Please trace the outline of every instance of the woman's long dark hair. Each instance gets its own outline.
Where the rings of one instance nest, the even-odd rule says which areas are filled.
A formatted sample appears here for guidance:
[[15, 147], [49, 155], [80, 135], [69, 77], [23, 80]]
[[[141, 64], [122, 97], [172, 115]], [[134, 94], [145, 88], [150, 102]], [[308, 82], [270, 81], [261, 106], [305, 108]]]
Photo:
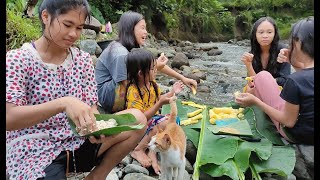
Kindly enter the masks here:
[[[136, 49], [132, 49], [132, 51], [128, 53], [127, 58], [127, 76], [128, 84], [126, 88], [126, 95], [125, 110], [127, 107], [127, 91], [130, 85], [134, 84], [137, 88], [141, 99], [143, 99], [141, 91], [139, 87], [139, 76], [138, 78], [139, 71], [141, 72], [144, 78], [148, 75], [152, 66], [154, 66], [156, 62], [155, 58], [151, 52], [145, 49], [138, 48]], [[158, 91], [158, 86], [154, 81], [150, 81], [155, 90], [156, 96], [156, 100], [158, 100], [159, 95], [157, 89]], [[144, 80], [146, 88], [147, 88], [145, 78]], [[148, 89], [149, 97], [150, 99], [150, 92]], [[153, 68], [157, 68], [155, 67], [153, 67]]]
[[250, 52], [254, 55], [253, 62], [253, 66], [256, 73], [257, 73], [263, 70], [261, 59], [261, 53], [262, 51], [260, 45], [257, 40], [256, 35], [257, 29], [260, 24], [265, 21], [266, 21], [270, 22], [273, 26], [275, 31], [275, 34], [269, 50], [269, 58], [266, 70], [272, 74], [273, 76], [278, 73], [280, 67], [277, 63], [278, 50], [278, 46], [280, 38], [279, 34], [278, 29], [274, 20], [270, 17], [262, 17], [255, 22], [253, 26], [252, 31], [250, 36], [251, 48]]
[[143, 15], [142, 15], [139, 13], [131, 11], [129, 11], [122, 14], [118, 23], [119, 35], [119, 39], [118, 41], [129, 51], [131, 51], [132, 48], [138, 48], [140, 47], [136, 40], [134, 32], [134, 28], [138, 22], [144, 19]]
[[307, 18], [306, 18], [297, 22], [297, 23], [293, 25], [291, 32], [290, 43], [291, 44], [290, 48], [291, 48], [289, 56], [289, 62], [291, 59], [292, 53], [294, 49], [295, 46], [294, 45], [295, 42], [300, 41], [301, 43], [301, 50], [312, 58], [314, 59], [314, 17], [312, 16]]

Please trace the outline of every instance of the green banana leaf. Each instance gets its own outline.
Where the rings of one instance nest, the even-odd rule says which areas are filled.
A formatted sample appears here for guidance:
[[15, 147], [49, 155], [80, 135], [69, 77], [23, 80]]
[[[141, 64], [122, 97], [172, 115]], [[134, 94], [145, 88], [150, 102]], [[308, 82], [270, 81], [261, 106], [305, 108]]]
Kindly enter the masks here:
[[255, 106], [250, 107], [252, 108], [254, 112], [254, 116], [256, 121], [256, 128], [259, 133], [266, 138], [276, 145], [284, 145], [284, 144], [281, 139], [281, 135], [278, 132], [276, 128], [269, 117], [259, 108]]
[[266, 160], [271, 156], [272, 144], [269, 140], [265, 139], [263, 139], [259, 142], [249, 142], [247, 141], [239, 142], [239, 147], [234, 157], [234, 160], [235, 162], [243, 172], [245, 172], [249, 166], [249, 161], [251, 154], [251, 152], [255, 152], [260, 159], [265, 160]]
[[[234, 122], [234, 123], [222, 126], [216, 125], [208, 125], [208, 129], [215, 134], [231, 134], [238, 135], [251, 136], [253, 135], [251, 131], [251, 129], [249, 125], [247, 120], [245, 119], [243, 120], [239, 120], [238, 122]], [[232, 130], [227, 132], [226, 133], [225, 128]]]
[[[213, 177], [220, 177], [224, 175], [229, 177], [234, 180], [244, 180], [245, 178], [244, 174], [238, 166], [236, 162], [232, 159], [229, 159], [221, 165], [211, 164], [207, 164], [201, 167], [201, 171], [206, 173]], [[241, 174], [240, 176], [238, 175]]]
[[[85, 135], [87, 137], [91, 136], [95, 136], [97, 137], [103, 134], [104, 135], [112, 135], [120, 133], [126, 131], [141, 129], [145, 126], [142, 124], [137, 124], [139, 125], [133, 124], [137, 122], [136, 118], [131, 114], [127, 113], [128, 114], [117, 114], [119, 115], [111, 114], [95, 114], [96, 120], [97, 121], [104, 120], [115, 119], [118, 124], [116, 127], [104, 129]], [[68, 117], [69, 123], [72, 130], [75, 135], [80, 136], [77, 132], [76, 129], [76, 127], [73, 121]]]
[[258, 173], [262, 173], [264, 172], [269, 173], [273, 173], [277, 174], [281, 176], [289, 176], [292, 172], [294, 168], [296, 160], [295, 154], [295, 150], [292, 146], [288, 145], [286, 146], [273, 146], [272, 151], [272, 155], [266, 160], [261, 160], [255, 156], [251, 156], [250, 161], [251, 161], [255, 171]]
[[200, 131], [198, 129], [188, 128], [183, 128], [184, 131], [187, 137], [187, 139], [191, 140], [193, 144], [197, 149], [198, 147], [199, 139]]
[[[180, 119], [180, 121], [182, 121], [188, 119], [187, 114], [188, 113], [198, 110], [198, 108], [186, 105], [183, 105], [181, 102], [181, 100], [178, 100], [176, 101], [178, 113], [177, 115]], [[161, 114], [169, 114], [171, 112], [171, 108], [169, 104], [167, 104], [162, 106]], [[187, 129], [191, 128], [196, 129], [200, 129], [201, 127], [201, 121], [198, 122], [198, 123], [185, 126], [182, 126], [183, 129]]]
[[212, 132], [207, 129], [207, 127], [210, 123], [209, 122], [209, 118], [208, 109], [206, 108], [203, 113], [203, 119], [201, 123], [201, 129], [200, 134], [197, 154], [196, 161], [194, 167], [193, 179], [198, 180], [200, 175], [200, 169], [202, 165], [213, 163], [214, 164], [220, 165], [222, 164], [234, 156], [238, 147], [238, 137], [231, 136], [225, 137], [227, 136], [221, 136], [213, 134]]

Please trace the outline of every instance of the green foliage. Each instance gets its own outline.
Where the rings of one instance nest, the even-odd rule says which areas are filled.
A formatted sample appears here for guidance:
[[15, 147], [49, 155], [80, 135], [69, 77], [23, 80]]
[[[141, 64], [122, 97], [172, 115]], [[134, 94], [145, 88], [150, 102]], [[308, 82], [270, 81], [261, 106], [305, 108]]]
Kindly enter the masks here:
[[23, 43], [28, 42], [35, 40], [40, 37], [41, 33], [41, 28], [40, 21], [37, 19], [32, 19], [22, 18], [22, 17], [21, 13], [17, 13], [16, 11], [12, 10], [7, 10], [7, 19], [8, 17], [6, 24], [6, 48], [7, 50], [19, 48]]
[[25, 9], [26, 4], [26, 0], [7, 0], [6, 3], [6, 9], [9, 10], [15, 11], [15, 12], [19, 13], [23, 14], [22, 13]]
[[235, 18], [233, 17], [229, 11], [223, 11], [218, 14], [217, 15], [218, 22], [219, 26], [221, 29], [220, 28], [220, 33], [232, 33], [233, 31], [234, 26], [234, 22]]
[[96, 18], [100, 23], [105, 24], [106, 23], [104, 18], [100, 10], [93, 5], [91, 5], [91, 12], [92, 16]]

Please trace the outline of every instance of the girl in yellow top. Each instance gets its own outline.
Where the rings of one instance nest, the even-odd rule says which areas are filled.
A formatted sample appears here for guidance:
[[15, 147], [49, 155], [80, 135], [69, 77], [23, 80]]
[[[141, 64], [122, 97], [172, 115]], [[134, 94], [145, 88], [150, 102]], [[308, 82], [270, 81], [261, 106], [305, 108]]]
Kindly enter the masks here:
[[126, 101], [125, 108], [135, 108], [141, 110], [144, 114], [148, 120], [148, 128], [145, 136], [131, 154], [131, 156], [139, 162], [142, 166], [147, 167], [152, 166], [155, 172], [155, 173], [159, 174], [160, 170], [155, 153], [150, 151], [146, 155], [147, 146], [152, 136], [156, 134], [152, 127], [158, 123], [163, 129], [167, 124], [165, 116], [159, 114], [159, 110], [163, 104], [169, 104], [169, 99], [176, 93], [180, 93], [184, 86], [180, 80], [173, 85], [173, 89], [169, 92], [163, 95], [160, 95], [161, 93], [160, 89], [155, 81], [155, 77], [157, 72], [156, 64], [156, 60], [150, 51], [143, 49], [134, 49], [127, 55], [127, 66], [128, 84], [126, 92]]

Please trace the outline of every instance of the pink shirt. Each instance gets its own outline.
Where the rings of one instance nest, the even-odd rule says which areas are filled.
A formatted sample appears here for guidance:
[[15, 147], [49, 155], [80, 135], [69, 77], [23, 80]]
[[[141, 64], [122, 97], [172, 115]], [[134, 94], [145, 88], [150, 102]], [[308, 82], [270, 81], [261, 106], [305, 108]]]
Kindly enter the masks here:
[[[97, 104], [96, 84], [95, 81], [93, 64], [89, 54], [76, 48], [70, 48], [69, 54], [63, 64], [59, 65], [44, 63], [41, 59], [38, 53], [30, 43], [26, 43], [19, 49], [8, 51], [6, 57], [6, 102], [12, 103], [18, 106], [41, 104], [61, 97], [68, 96], [76, 97], [89, 105]], [[45, 176], [44, 170], [63, 150], [77, 150], [84, 142], [86, 139], [74, 136], [68, 123], [66, 113], [59, 113], [43, 122], [28, 128], [6, 132], [7, 153], [6, 160], [6, 170], [11, 179], [37, 179]]]

